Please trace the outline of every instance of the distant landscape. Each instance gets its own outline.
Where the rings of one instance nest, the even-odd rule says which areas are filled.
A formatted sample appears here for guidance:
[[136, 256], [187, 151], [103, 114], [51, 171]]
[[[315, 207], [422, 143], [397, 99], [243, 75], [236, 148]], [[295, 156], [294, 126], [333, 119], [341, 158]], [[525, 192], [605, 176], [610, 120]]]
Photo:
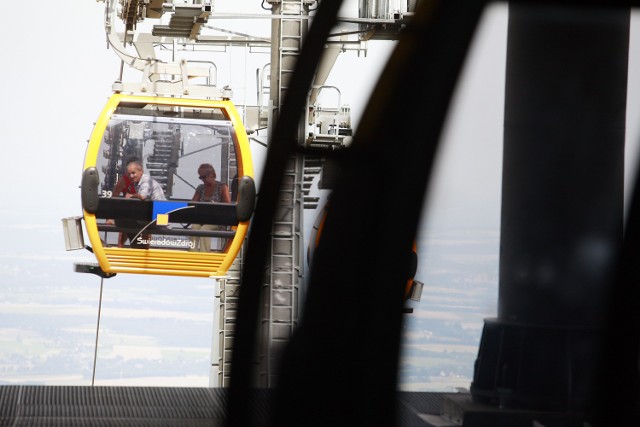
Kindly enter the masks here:
[[[96, 385], [118, 382], [149, 385], [145, 379], [170, 385], [208, 386], [213, 319], [211, 309], [213, 302], [213, 286], [192, 285], [187, 280], [178, 285], [144, 284], [134, 288], [118, 287], [117, 277], [105, 281], [96, 369]], [[92, 377], [99, 295], [99, 277], [78, 275], [77, 285], [69, 286], [35, 284], [4, 286], [0, 303], [0, 379], [1, 383], [89, 385]]]
[[[95, 381], [96, 385], [137, 385], [208, 387], [213, 323], [214, 284], [212, 280], [119, 275], [104, 281], [103, 297]], [[401, 390], [436, 390], [447, 391], [469, 387], [484, 317], [495, 316], [498, 278], [498, 232], [482, 230], [455, 230], [429, 233], [421, 238], [418, 251], [421, 258], [416, 278], [425, 283], [421, 302], [410, 302], [415, 311], [406, 317], [401, 368]], [[72, 272], [74, 258], [62, 252], [65, 256], [30, 257], [17, 254], [0, 254], [0, 383], [8, 384], [89, 385], [92, 378], [100, 284], [98, 276]]]
[[400, 376], [400, 387], [405, 390], [422, 391], [453, 391], [459, 388], [468, 389], [473, 376], [473, 367], [477, 352], [483, 325], [483, 319], [495, 316], [497, 308], [499, 232], [490, 230], [453, 230], [427, 234], [419, 247], [421, 259], [416, 278], [425, 284], [421, 301], [408, 304], [415, 309], [406, 318]]

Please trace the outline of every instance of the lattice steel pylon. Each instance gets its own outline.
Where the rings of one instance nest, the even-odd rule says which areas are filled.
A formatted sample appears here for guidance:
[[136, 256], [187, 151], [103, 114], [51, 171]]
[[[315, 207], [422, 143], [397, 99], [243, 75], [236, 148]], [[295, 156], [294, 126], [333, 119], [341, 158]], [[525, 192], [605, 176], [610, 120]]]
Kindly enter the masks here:
[[[287, 163], [272, 229], [269, 262], [265, 273], [263, 285], [263, 310], [261, 318], [257, 386], [272, 387], [277, 383], [279, 356], [284, 346], [289, 340], [298, 322], [300, 291], [304, 265], [302, 256], [303, 204], [303, 181], [304, 159], [302, 155], [294, 155]], [[272, 6], [272, 14], [278, 18], [272, 19], [272, 33], [270, 105], [270, 130], [275, 124], [297, 61], [308, 26], [308, 17], [309, 7], [315, 1], [301, 0], [279, 0], [269, 2]], [[301, 115], [298, 140], [301, 144], [304, 139], [304, 123]]]

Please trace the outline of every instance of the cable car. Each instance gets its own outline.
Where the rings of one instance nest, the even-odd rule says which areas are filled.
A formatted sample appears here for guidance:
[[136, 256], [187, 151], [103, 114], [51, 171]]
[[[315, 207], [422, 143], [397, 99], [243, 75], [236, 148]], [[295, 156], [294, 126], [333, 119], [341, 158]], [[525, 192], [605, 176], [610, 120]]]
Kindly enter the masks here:
[[130, 273], [204, 277], [224, 277], [238, 253], [247, 233], [255, 201], [253, 168], [247, 135], [238, 112], [229, 100], [209, 100], [113, 94], [107, 103], [94, 127], [86, 152], [81, 187], [83, 214], [86, 232], [99, 265], [104, 273]]

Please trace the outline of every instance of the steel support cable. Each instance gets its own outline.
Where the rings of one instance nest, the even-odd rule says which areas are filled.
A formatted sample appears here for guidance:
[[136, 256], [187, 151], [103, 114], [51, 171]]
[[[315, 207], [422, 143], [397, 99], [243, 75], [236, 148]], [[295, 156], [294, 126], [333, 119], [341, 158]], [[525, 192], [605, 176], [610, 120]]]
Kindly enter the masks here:
[[101, 313], [102, 304], [103, 296], [103, 287], [104, 277], [100, 277], [100, 286], [99, 303], [97, 317], [96, 335], [95, 339], [94, 354], [93, 362], [92, 377], [91, 386], [94, 386], [95, 382], [95, 378], [97, 362], [98, 345], [100, 325]]
[[[397, 371], [401, 337], [404, 287], [410, 263], [410, 254], [417, 228], [435, 153], [455, 86], [478, 21], [485, 5], [485, 1], [424, 1], [401, 37], [370, 99], [350, 149], [340, 159], [340, 186], [333, 191], [330, 210], [325, 223], [321, 240], [315, 252], [308, 291], [300, 323], [283, 355], [276, 394], [274, 426], [343, 426], [396, 425]], [[396, 179], [388, 179], [391, 170]]]
[[233, 348], [230, 389], [226, 425], [232, 427], [245, 427], [251, 425], [249, 403], [257, 335], [261, 288], [268, 251], [273, 218], [287, 160], [297, 151], [298, 143], [296, 136], [308, 93], [327, 38], [336, 21], [342, 0], [325, 0], [319, 7], [304, 42], [272, 136], [267, 152], [263, 174], [260, 181], [259, 196], [252, 221], [250, 237], [247, 243], [246, 258], [242, 273], [242, 285], [240, 289], [238, 310]]

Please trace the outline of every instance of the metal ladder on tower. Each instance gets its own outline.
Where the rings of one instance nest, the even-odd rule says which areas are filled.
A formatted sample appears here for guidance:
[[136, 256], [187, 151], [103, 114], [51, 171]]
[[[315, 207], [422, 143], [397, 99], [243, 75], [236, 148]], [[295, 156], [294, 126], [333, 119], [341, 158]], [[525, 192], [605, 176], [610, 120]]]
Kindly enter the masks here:
[[[272, 228], [270, 260], [263, 287], [263, 311], [260, 334], [259, 387], [273, 387], [277, 382], [279, 358], [283, 348], [289, 341], [298, 321], [299, 287], [302, 275], [303, 259], [301, 252], [303, 199], [302, 182], [304, 159], [299, 154], [288, 160], [284, 174], [277, 207]], [[282, 0], [271, 2], [273, 6], [272, 13], [279, 15], [276, 25], [278, 34], [272, 49], [277, 49], [277, 58], [272, 55], [271, 78], [277, 80], [277, 89], [270, 94], [278, 114], [288, 88], [301, 49], [303, 37], [307, 30], [308, 7], [311, 2], [307, 0]]]
[[281, 0], [280, 12], [279, 41], [279, 73], [278, 77], [279, 85], [279, 95], [280, 103], [282, 103], [295, 68], [296, 63], [301, 49], [302, 39], [307, 26], [307, 16], [304, 12], [305, 0]]
[[214, 318], [214, 334], [212, 343], [210, 385], [212, 387], [229, 387], [231, 376], [231, 361], [235, 331], [241, 281], [241, 276], [243, 261], [244, 245], [228, 272], [228, 278], [218, 279], [218, 285], [216, 294], [217, 302], [217, 314]]

